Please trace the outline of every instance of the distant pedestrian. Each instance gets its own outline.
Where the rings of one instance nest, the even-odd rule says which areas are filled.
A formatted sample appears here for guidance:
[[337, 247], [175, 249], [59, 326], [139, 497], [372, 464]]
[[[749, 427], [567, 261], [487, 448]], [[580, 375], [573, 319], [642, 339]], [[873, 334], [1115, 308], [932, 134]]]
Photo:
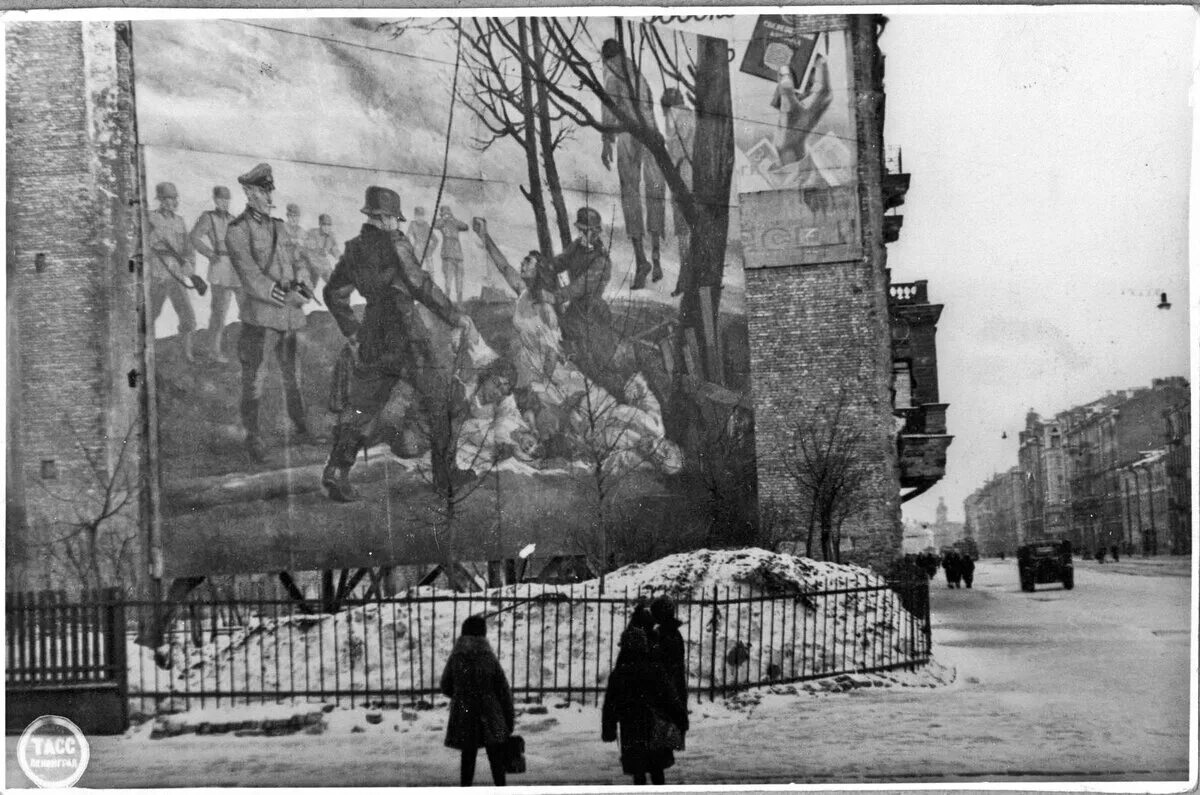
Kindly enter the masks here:
[[1115, 544], [1111, 546], [1110, 550], [1113, 562], [1119, 562], [1119, 545]]
[[681, 736], [689, 728], [686, 708], [662, 670], [651, 661], [649, 639], [640, 628], [632, 627], [623, 633], [616, 665], [610, 675], [602, 709], [602, 741], [615, 742], [619, 733], [622, 771], [632, 776], [635, 785], [645, 785], [648, 777], [653, 784], [665, 784], [664, 770], [675, 763], [671, 735]]
[[460, 786], [470, 786], [473, 782], [478, 748], [485, 748], [495, 786], [504, 786], [506, 782], [505, 743], [514, 730], [515, 713], [509, 684], [504, 672], [486, 639], [486, 622], [482, 615], [472, 615], [463, 622], [460, 636], [455, 644], [440, 680], [440, 691], [451, 699], [445, 742], [446, 747], [461, 749]]
[[957, 551], [949, 549], [942, 554], [942, 565], [947, 581], [948, 588], [958, 588], [961, 580], [960, 557]]
[[967, 589], [972, 588], [975, 563], [971, 556], [964, 554], [960, 560], [960, 570], [963, 583]]
[[1096, 551], [1095, 555], [1096, 559], [1099, 564], [1104, 564], [1106, 555], [1106, 550], [1103, 546], [1099, 546]]
[[650, 612], [656, 624], [652, 648], [652, 659], [666, 674], [681, 702], [686, 706], [688, 696], [687, 683], [686, 650], [685, 643], [679, 628], [683, 624], [677, 619], [675, 602], [668, 595], [659, 595], [650, 604]]

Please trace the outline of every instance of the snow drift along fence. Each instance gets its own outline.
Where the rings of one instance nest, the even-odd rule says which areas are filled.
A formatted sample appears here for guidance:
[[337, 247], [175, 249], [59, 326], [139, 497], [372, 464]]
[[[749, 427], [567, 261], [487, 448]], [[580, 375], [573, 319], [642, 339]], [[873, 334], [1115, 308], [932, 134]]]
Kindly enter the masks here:
[[[177, 708], [308, 699], [360, 706], [418, 704], [437, 695], [440, 676], [464, 617], [477, 613], [488, 615], [488, 639], [504, 667], [516, 697], [538, 698], [551, 693], [568, 700], [599, 702], [617, 654], [618, 641], [639, 596], [653, 597], [653, 591], [607, 591], [604, 595], [580, 586], [518, 585], [477, 595], [424, 590], [408, 595], [351, 602], [336, 614], [318, 614], [318, 602], [228, 600], [191, 603], [187, 619], [168, 626], [171, 668], [157, 666], [152, 650], [129, 643], [129, 692], [134, 708], [151, 714], [169, 699]], [[913, 669], [929, 661], [931, 651], [927, 580], [886, 584], [876, 578], [859, 577], [785, 594], [764, 594], [741, 588], [718, 587], [675, 601], [687, 652], [689, 690], [698, 699], [712, 699], [744, 688], [859, 672]], [[150, 611], [151, 604], [129, 605]]]

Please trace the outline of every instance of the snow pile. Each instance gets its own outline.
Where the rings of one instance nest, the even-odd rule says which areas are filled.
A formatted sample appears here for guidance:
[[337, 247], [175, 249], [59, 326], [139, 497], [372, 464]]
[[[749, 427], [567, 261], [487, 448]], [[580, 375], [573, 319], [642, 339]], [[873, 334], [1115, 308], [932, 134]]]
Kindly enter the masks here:
[[861, 567], [820, 562], [758, 549], [683, 552], [651, 563], [626, 566], [607, 575], [603, 595], [596, 580], [570, 585], [520, 584], [466, 596], [424, 586], [392, 601], [377, 601], [324, 616], [299, 615], [251, 618], [244, 626], [203, 645], [172, 645], [173, 670], [157, 670], [145, 649], [131, 646], [131, 693], [168, 690], [182, 697], [213, 691], [273, 693], [340, 690], [362, 695], [358, 703], [396, 704], [437, 694], [440, 674], [465, 616], [480, 612], [488, 616], [488, 637], [515, 689], [544, 688], [595, 698], [604, 686], [637, 598], [666, 593], [675, 599], [687, 650], [690, 688], [708, 691], [877, 669], [918, 657], [925, 641], [920, 624], [878, 576]]

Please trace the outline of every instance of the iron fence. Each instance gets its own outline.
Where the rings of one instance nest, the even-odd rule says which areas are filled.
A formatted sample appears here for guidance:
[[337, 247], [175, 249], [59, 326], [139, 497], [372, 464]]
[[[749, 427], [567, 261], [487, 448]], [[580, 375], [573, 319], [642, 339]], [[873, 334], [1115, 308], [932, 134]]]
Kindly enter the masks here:
[[[169, 702], [180, 708], [304, 700], [345, 705], [393, 707], [428, 704], [439, 691], [440, 676], [465, 616], [487, 615], [488, 638], [507, 673], [515, 696], [538, 700], [552, 693], [568, 701], [599, 702], [617, 654], [619, 639], [639, 598], [653, 598], [655, 591], [608, 590], [601, 595], [593, 585], [530, 585], [471, 594], [415, 589], [402, 595], [350, 601], [337, 613], [320, 613], [320, 601], [215, 599], [193, 601], [166, 626], [166, 643], [158, 652], [136, 644], [131, 626], [124, 636], [128, 652], [128, 692], [131, 708], [151, 715]], [[887, 583], [866, 577], [830, 581], [785, 593], [765, 593], [745, 587], [709, 586], [700, 594], [675, 599], [686, 651], [689, 690], [699, 701], [766, 684], [781, 684], [842, 674], [918, 668], [931, 658], [927, 580]], [[124, 605], [133, 625], [155, 616], [154, 603], [129, 602]]]

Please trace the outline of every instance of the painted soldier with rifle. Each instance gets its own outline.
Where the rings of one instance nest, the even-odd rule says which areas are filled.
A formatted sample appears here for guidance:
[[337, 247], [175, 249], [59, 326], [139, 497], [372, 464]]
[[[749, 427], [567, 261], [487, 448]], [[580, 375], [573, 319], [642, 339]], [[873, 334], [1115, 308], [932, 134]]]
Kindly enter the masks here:
[[184, 356], [189, 361], [193, 361], [192, 335], [196, 328], [196, 319], [187, 290], [196, 290], [201, 296], [207, 291], [207, 284], [194, 271], [194, 253], [185, 222], [176, 212], [178, 205], [178, 191], [173, 183], [163, 182], [156, 186], [158, 209], [148, 215], [147, 247], [150, 255], [148, 274], [150, 285], [151, 310], [150, 315], [152, 325], [157, 318], [165, 302], [169, 300], [178, 318], [178, 331]]
[[246, 434], [247, 453], [256, 461], [265, 461], [266, 451], [260, 432], [259, 411], [268, 350], [272, 350], [280, 365], [288, 414], [293, 424], [297, 440], [308, 439], [309, 433], [300, 385], [298, 333], [307, 324], [302, 306], [314, 297], [292, 248], [288, 246], [284, 221], [270, 216], [271, 194], [275, 189], [271, 167], [263, 162], [237, 178], [247, 196], [247, 208], [227, 227], [226, 244], [234, 268], [242, 283], [244, 298], [241, 309], [242, 329], [238, 344], [238, 356], [242, 370], [241, 417]]
[[212, 292], [211, 311], [209, 322], [210, 348], [214, 359], [221, 364], [228, 361], [223, 351], [223, 336], [227, 311], [240, 290], [240, 281], [233, 269], [226, 246], [226, 235], [228, 226], [232, 219], [229, 209], [231, 197], [229, 189], [224, 186], [214, 186], [213, 191], [214, 209], [202, 212], [190, 232], [190, 241], [195, 250], [209, 260], [208, 279]]

